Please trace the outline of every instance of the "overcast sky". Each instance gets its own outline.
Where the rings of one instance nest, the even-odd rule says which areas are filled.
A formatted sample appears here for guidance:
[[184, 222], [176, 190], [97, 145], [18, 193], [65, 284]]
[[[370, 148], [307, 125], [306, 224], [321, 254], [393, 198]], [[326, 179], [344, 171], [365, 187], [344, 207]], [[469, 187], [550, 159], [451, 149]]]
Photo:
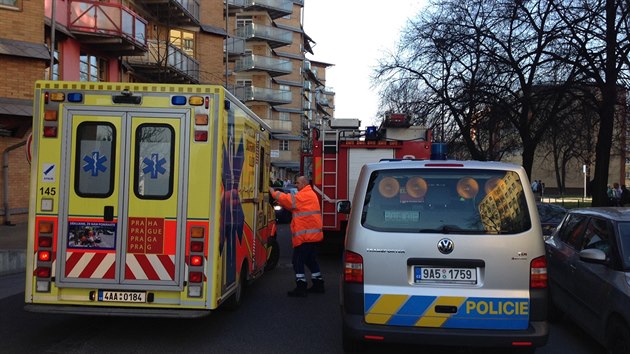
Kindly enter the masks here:
[[400, 32], [409, 18], [414, 18], [425, 4], [425, 0], [390, 0], [379, 3], [363, 0], [305, 0], [304, 13], [304, 30], [316, 43], [313, 48], [314, 55], [307, 54], [307, 58], [332, 64], [326, 71], [326, 86], [333, 87], [335, 94], [335, 118], [359, 118], [363, 127], [375, 123], [378, 101], [377, 92], [372, 89], [370, 77], [373, 69], [385, 51], [393, 52], [400, 37]]

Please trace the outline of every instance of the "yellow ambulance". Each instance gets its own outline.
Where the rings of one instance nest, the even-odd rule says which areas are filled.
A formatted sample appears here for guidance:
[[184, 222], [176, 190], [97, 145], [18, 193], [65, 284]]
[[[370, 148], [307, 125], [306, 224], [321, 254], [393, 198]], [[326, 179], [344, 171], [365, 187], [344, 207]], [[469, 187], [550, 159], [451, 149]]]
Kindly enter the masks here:
[[201, 317], [223, 304], [235, 307], [241, 302], [245, 285], [276, 265], [278, 255], [273, 210], [268, 201], [270, 134], [270, 127], [221, 86], [138, 83], [104, 83], [37, 81], [34, 94], [33, 129], [25, 300], [27, 310], [36, 312], [173, 317]]

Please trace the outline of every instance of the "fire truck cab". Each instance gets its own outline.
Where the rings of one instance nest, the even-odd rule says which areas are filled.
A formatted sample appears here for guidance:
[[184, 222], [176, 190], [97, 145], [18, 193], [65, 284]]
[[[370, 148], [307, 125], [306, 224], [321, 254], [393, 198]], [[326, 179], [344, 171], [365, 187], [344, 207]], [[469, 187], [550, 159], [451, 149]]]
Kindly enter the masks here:
[[325, 240], [334, 241], [343, 240], [346, 228], [348, 215], [336, 212], [338, 202], [352, 199], [360, 171], [363, 165], [367, 163], [377, 162], [383, 159], [429, 159], [431, 155], [432, 131], [426, 127], [412, 126], [408, 115], [391, 113], [386, 115], [379, 127], [373, 126], [362, 129], [360, 119], [331, 119], [320, 128], [312, 128], [312, 149], [302, 155], [301, 166], [304, 175], [311, 179], [313, 188], [320, 197], [322, 210]]

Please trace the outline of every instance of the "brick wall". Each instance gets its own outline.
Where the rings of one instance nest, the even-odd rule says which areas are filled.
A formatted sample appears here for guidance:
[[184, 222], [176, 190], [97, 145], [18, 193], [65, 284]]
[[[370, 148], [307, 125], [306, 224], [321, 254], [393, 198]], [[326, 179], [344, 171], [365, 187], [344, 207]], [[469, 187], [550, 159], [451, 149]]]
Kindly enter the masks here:
[[[11, 150], [8, 154], [8, 187], [7, 192], [9, 209], [11, 213], [9, 220], [12, 223], [26, 222], [27, 218], [27, 213], [29, 201], [30, 165], [27, 161], [26, 154], [26, 145]], [[0, 219], [4, 224], [7, 220], [5, 218], [5, 189], [4, 168], [0, 174], [0, 208], [2, 212]], [[4, 157], [4, 153], [8, 148], [25, 140], [26, 139], [8, 138], [0, 138], [0, 150], [2, 153], [0, 158]]]

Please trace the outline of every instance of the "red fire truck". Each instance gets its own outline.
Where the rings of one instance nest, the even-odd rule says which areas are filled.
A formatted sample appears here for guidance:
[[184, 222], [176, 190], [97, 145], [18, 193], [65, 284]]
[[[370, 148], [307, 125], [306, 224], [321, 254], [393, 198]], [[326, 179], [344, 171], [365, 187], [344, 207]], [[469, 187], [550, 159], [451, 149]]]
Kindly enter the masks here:
[[343, 240], [348, 215], [336, 213], [336, 201], [352, 200], [359, 172], [364, 164], [378, 161], [382, 159], [429, 159], [431, 155], [432, 132], [427, 127], [411, 126], [409, 116], [405, 114], [388, 114], [379, 127], [369, 127], [360, 130], [360, 121], [356, 119], [332, 119], [321, 127], [312, 129], [312, 146], [302, 154], [301, 165], [301, 173], [312, 180], [313, 189], [319, 194], [322, 208], [325, 240]]

